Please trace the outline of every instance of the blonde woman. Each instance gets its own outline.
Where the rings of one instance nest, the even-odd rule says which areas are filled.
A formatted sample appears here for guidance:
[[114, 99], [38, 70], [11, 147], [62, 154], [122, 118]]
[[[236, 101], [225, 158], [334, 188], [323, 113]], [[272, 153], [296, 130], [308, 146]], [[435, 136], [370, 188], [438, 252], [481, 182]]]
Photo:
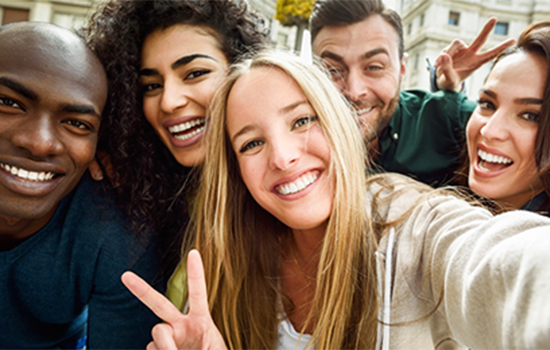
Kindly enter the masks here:
[[237, 349], [282, 348], [360, 349], [385, 348], [410, 349], [448, 348], [550, 348], [550, 308], [545, 305], [550, 290], [549, 219], [530, 213], [508, 213], [497, 217], [446, 192], [436, 191], [399, 175], [381, 175], [365, 180], [365, 148], [349, 109], [327, 76], [320, 70], [281, 53], [267, 52], [236, 66], [218, 92], [207, 142], [207, 159], [194, 216], [196, 239], [193, 243], [203, 257], [204, 269], [197, 251], [191, 251], [188, 258], [188, 314], [184, 314], [130, 272], [122, 277], [127, 287], [167, 323], [155, 326], [150, 349], [201, 348], [227, 348]]

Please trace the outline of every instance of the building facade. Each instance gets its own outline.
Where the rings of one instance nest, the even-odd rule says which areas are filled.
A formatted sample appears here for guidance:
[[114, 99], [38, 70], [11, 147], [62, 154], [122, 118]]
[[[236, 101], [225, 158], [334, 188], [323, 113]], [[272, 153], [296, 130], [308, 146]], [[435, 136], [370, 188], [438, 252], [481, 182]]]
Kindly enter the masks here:
[[[0, 0], [0, 25], [21, 21], [36, 21], [53, 23], [62, 27], [70, 29], [78, 29], [85, 23], [97, 5], [107, 0]], [[297, 28], [293, 27], [283, 27], [278, 21], [274, 19], [275, 11], [275, 4], [276, 0], [248, 0], [250, 6], [260, 12], [264, 18], [270, 29], [271, 36], [271, 40], [277, 47], [291, 49], [293, 48], [296, 38]]]
[[[426, 66], [426, 57], [433, 63], [442, 49], [451, 43], [453, 39], [458, 38], [469, 44], [473, 41], [486, 21], [493, 16], [498, 17], [498, 22], [483, 49], [488, 49], [508, 38], [517, 38], [522, 31], [530, 24], [543, 20], [550, 20], [550, 0], [401, 0], [397, 9], [402, 16], [405, 41], [405, 49], [408, 54], [407, 63], [407, 73], [402, 85], [403, 89], [418, 88], [428, 90], [430, 86], [429, 76]], [[487, 63], [477, 71], [465, 82], [467, 95], [474, 100], [478, 98], [478, 93], [490, 69], [492, 63]]]
[[6, 24], [21, 21], [33, 21], [53, 23], [63, 27], [73, 29], [81, 27], [86, 21], [92, 12], [92, 7], [95, 2], [94, 0], [4, 0], [0, 0], [0, 24]]

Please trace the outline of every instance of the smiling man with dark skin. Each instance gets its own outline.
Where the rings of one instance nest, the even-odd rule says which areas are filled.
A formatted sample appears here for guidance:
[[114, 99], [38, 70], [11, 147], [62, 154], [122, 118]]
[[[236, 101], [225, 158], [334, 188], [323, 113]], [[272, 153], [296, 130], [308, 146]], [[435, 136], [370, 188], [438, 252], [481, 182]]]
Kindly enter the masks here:
[[149, 330], [158, 320], [129, 293], [120, 282], [120, 276], [126, 269], [139, 270], [151, 280], [157, 275], [159, 260], [152, 240], [134, 237], [127, 222], [120, 216], [100, 183], [95, 183], [84, 173], [94, 157], [107, 94], [107, 82], [102, 65], [80, 38], [70, 31], [52, 25], [26, 22], [0, 27], [0, 260], [0, 348], [144, 348], [150, 339]]
[[468, 46], [459, 40], [453, 41], [436, 60], [437, 74], [437, 86], [442, 90], [435, 93], [419, 90], [399, 90], [406, 71], [403, 31], [400, 15], [393, 10], [386, 8], [382, 0], [317, 0], [310, 19], [313, 52], [320, 57], [331, 73], [333, 80], [352, 105], [364, 137], [369, 146], [371, 157], [383, 170], [397, 172], [412, 176], [430, 185], [442, 185], [453, 177], [454, 170], [458, 167], [459, 155], [464, 146], [465, 137], [463, 130], [476, 104], [460, 92], [464, 80], [479, 67], [495, 57], [515, 41], [508, 40], [483, 53], [479, 53], [496, 23], [496, 18], [489, 19], [476, 39]]

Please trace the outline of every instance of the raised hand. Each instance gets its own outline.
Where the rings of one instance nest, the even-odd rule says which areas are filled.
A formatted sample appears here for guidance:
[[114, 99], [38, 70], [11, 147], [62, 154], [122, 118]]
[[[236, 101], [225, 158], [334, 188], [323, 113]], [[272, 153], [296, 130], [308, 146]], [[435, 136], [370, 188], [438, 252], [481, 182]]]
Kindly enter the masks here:
[[482, 53], [479, 52], [487, 40], [490, 34], [497, 22], [497, 18], [491, 17], [485, 24], [481, 31], [472, 43], [468, 47], [462, 40], [456, 39], [449, 45], [445, 48], [435, 61], [434, 66], [437, 70], [437, 87], [441, 90], [449, 90], [460, 91], [462, 82], [477, 69], [487, 62], [495, 58], [507, 48], [515, 43], [515, 39], [508, 39], [493, 48]]
[[225, 343], [220, 333], [212, 320], [209, 310], [203, 264], [198, 251], [192, 250], [188, 256], [188, 265], [189, 312], [184, 316], [169, 300], [150, 286], [143, 280], [132, 272], [125, 272], [122, 276], [122, 282], [134, 295], [166, 323], [157, 324], [152, 331], [153, 341], [147, 345], [147, 350], [184, 349], [227, 349]]

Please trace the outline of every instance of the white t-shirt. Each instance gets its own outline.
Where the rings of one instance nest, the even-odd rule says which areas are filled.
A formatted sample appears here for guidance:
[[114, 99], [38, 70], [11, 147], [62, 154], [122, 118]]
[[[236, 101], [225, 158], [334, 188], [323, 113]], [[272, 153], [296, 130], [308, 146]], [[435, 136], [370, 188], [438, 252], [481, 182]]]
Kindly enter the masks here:
[[[300, 338], [300, 333], [296, 331], [290, 321], [286, 318], [279, 323], [278, 330], [279, 337], [278, 338], [278, 344], [277, 349], [294, 349], [299, 350], [306, 349], [307, 344], [311, 338], [311, 335], [307, 334], [303, 334]], [[310, 349], [312, 347], [307, 347]]]

